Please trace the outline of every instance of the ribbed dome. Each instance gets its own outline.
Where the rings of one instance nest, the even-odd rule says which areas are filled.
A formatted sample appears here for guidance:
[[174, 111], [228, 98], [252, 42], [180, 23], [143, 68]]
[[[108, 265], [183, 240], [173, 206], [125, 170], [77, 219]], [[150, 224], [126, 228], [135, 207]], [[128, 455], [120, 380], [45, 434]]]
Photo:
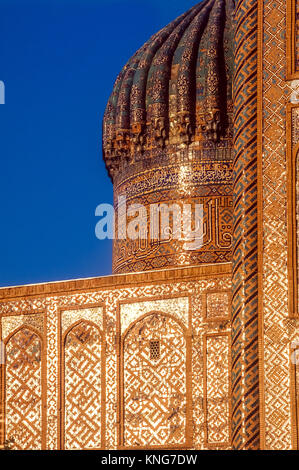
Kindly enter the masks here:
[[125, 66], [117, 78], [105, 112], [103, 126], [103, 145], [104, 157], [110, 176], [114, 177], [123, 162], [130, 162], [153, 154], [156, 149], [163, 149], [173, 146], [197, 146], [208, 141], [215, 143], [227, 135], [230, 120], [233, 53], [232, 48], [232, 28], [233, 0], [204, 0], [179, 17], [152, 37], [143, 47], [138, 50]]

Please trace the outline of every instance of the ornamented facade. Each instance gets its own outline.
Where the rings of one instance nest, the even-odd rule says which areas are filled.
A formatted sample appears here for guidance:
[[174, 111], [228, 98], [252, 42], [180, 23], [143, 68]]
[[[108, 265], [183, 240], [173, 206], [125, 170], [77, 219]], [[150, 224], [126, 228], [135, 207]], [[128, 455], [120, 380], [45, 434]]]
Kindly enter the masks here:
[[[1, 346], [1, 447], [15, 449], [265, 449], [298, 449], [299, 422], [298, 218], [299, 66], [297, 0], [240, 0], [234, 5], [232, 0], [204, 0], [153, 36], [129, 61], [117, 79], [104, 116], [103, 151], [108, 172], [113, 181], [116, 207], [120, 218], [119, 201], [126, 197], [126, 204], [144, 205], [148, 215], [153, 204], [203, 204], [203, 242], [197, 250], [185, 250], [183, 242], [171, 236], [158, 240], [118, 238], [113, 245], [113, 276], [0, 289]], [[152, 228], [147, 224], [144, 229], [148, 235]]]

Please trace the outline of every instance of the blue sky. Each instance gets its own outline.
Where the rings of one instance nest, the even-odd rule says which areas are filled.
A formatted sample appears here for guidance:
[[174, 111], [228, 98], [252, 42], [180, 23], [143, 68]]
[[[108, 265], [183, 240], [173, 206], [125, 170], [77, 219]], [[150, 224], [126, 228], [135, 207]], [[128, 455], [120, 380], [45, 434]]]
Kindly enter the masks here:
[[154, 33], [195, 4], [195, 0], [0, 0], [0, 53], [1, 59], [0, 78], [5, 84], [6, 105], [0, 105], [1, 204], [0, 257], [0, 286], [4, 286], [106, 275], [111, 273], [111, 241], [98, 241], [93, 230], [97, 220], [94, 214], [97, 204], [112, 202], [112, 185], [106, 173], [101, 154], [101, 126], [102, 116], [116, 76], [129, 57]]

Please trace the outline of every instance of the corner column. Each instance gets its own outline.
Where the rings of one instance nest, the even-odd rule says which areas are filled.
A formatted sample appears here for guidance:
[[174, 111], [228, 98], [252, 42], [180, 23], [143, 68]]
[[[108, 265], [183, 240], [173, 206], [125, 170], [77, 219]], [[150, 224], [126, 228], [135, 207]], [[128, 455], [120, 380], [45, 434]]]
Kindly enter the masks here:
[[258, 35], [258, 0], [237, 0], [235, 8], [235, 69], [233, 89], [234, 97], [234, 172], [233, 177], [234, 219], [233, 271], [232, 298], [232, 449], [260, 449], [259, 386], [258, 315], [258, 228], [257, 205], [257, 71]]

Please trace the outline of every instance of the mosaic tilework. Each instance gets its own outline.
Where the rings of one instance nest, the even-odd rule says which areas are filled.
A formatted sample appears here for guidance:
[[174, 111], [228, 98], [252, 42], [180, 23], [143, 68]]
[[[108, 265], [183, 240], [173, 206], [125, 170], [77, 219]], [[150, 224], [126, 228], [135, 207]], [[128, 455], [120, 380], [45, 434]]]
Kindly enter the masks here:
[[[186, 423], [187, 419], [186, 412], [186, 342], [182, 330], [174, 320], [157, 314], [153, 314], [138, 322], [130, 329], [124, 340], [124, 408], [125, 412], [124, 423], [124, 446], [129, 447], [139, 446], [143, 447], [156, 446], [183, 445], [186, 441]], [[150, 343], [153, 339], [159, 342], [159, 352], [156, 360], [152, 359], [150, 353]]]
[[204, 330], [205, 330], [203, 314], [204, 308], [204, 304], [202, 292], [202, 288], [200, 286], [196, 286], [192, 298], [192, 333], [193, 337], [192, 344], [192, 395], [193, 437], [193, 444], [195, 448], [200, 449], [205, 448], [205, 432], [207, 425], [204, 414], [204, 375], [203, 371], [204, 357]]
[[229, 346], [229, 339], [227, 335], [214, 335], [206, 337], [206, 353], [207, 357], [206, 366], [207, 371], [206, 384], [206, 416], [207, 424], [206, 441], [208, 446], [216, 446], [220, 444], [229, 445], [230, 439], [230, 419], [229, 408], [230, 404], [229, 371], [229, 360], [228, 356]]
[[[134, 272], [178, 266], [196, 265], [202, 263], [217, 263], [230, 261], [232, 245], [232, 162], [228, 160], [217, 160], [216, 151], [210, 160], [200, 161], [190, 161], [192, 154], [182, 151], [169, 159], [166, 155], [149, 163], [144, 162], [144, 167], [120, 183], [114, 185], [114, 204], [116, 211], [116, 227], [122, 218], [118, 211], [119, 207], [118, 203], [119, 197], [126, 197], [126, 204], [127, 208], [134, 204], [142, 204], [145, 208], [147, 220], [143, 229], [145, 235], [140, 239], [132, 240], [124, 235], [113, 241], [113, 273]], [[185, 248], [186, 243], [183, 222], [184, 204], [191, 204], [192, 212], [191, 220], [194, 220], [195, 204], [203, 204], [203, 237], [202, 244], [196, 249]], [[181, 237], [174, 236], [172, 224], [173, 216], [170, 209], [170, 230], [163, 239], [163, 228], [157, 211], [157, 217], [152, 216], [154, 203], [158, 208], [162, 205], [171, 208], [176, 203], [179, 213], [178, 218], [181, 230]], [[153, 227], [155, 223], [158, 229], [158, 237], [153, 237]]]
[[[296, 232], [297, 244], [296, 242], [297, 248], [297, 254], [296, 258], [297, 268], [297, 281], [298, 283], [299, 276], [299, 163], [298, 152], [295, 158], [295, 166], [296, 170], [295, 175], [296, 180], [295, 182], [296, 198], [295, 202], [296, 212], [296, 222], [297, 228]], [[296, 310], [297, 312], [299, 311], [298, 304], [298, 300], [297, 302]], [[297, 285], [297, 295], [298, 293], [298, 284]], [[298, 132], [299, 130], [299, 125], [298, 127]]]
[[25, 323], [33, 327], [43, 335], [43, 314], [35, 314], [33, 315], [20, 315], [5, 317], [1, 318], [2, 330], [2, 335], [3, 339], [4, 339], [15, 330]]
[[[128, 202], [145, 206], [148, 220], [143, 229], [147, 236], [141, 236], [134, 240], [126, 236], [115, 239], [113, 245], [113, 273], [139, 272], [149, 270], [180, 266], [189, 266], [207, 263], [231, 262], [232, 236], [232, 102], [233, 42], [232, 12], [234, 5], [232, 0], [204, 0], [179, 17], [156, 34], [134, 54], [119, 74], [108, 102], [103, 121], [103, 154], [108, 172], [114, 183], [115, 207], [119, 196], [127, 196]], [[204, 204], [203, 245], [195, 249], [185, 249], [185, 240], [170, 233], [166, 241], [161, 234], [153, 239], [149, 222], [150, 206], [153, 202], [168, 204]]]
[[[299, 139], [299, 109], [298, 107], [294, 107], [292, 108], [291, 117], [292, 122], [291, 135], [292, 143], [293, 147], [295, 147], [297, 143], [298, 145]], [[292, 82], [291, 85], [292, 87]]]
[[120, 298], [125, 297], [124, 293], [119, 292], [119, 296], [114, 296], [116, 295], [112, 292], [107, 291], [106, 294], [101, 296], [106, 305], [106, 323], [107, 321], [106, 329], [106, 437], [106, 448], [115, 449], [118, 441], [117, 416], [117, 388], [116, 384], [117, 378], [117, 369], [116, 320], [117, 303]]
[[265, 202], [263, 212], [263, 232], [264, 236], [263, 259], [263, 282], [264, 348], [264, 382], [265, 404], [265, 447], [269, 449], [290, 449], [292, 445], [289, 350], [290, 338], [286, 323], [288, 316], [288, 284], [287, 261], [287, 226], [286, 222], [287, 206], [286, 190], [287, 186], [286, 161], [286, 106], [291, 89], [285, 81], [286, 65], [286, 45], [285, 41], [286, 7], [285, 1], [264, 0], [264, 35], [263, 74], [264, 85], [263, 102], [263, 114], [264, 118], [263, 133], [264, 137], [262, 161], [263, 165], [263, 197]]
[[[203, 304], [204, 296], [207, 290], [221, 291], [230, 288], [230, 274], [218, 276], [215, 272], [212, 276], [202, 277], [198, 274], [192, 279], [182, 281], [178, 279], [164, 283], [156, 281], [136, 287], [134, 281], [125, 286], [114, 289], [108, 288], [82, 292], [82, 287], [79, 291], [67, 294], [67, 290], [73, 291], [72, 282], [64, 284], [68, 287], [58, 296], [54, 294], [43, 296], [17, 298], [0, 302], [0, 315], [12, 313], [21, 316], [40, 308], [47, 313], [47, 429], [45, 433], [47, 448], [56, 450], [59, 446], [58, 432], [60, 424], [59, 406], [60, 394], [58, 389], [59, 367], [59, 317], [63, 311], [80, 309], [85, 306], [97, 308], [99, 304], [105, 306], [106, 318], [105, 324], [106, 328], [106, 393], [105, 444], [107, 449], [115, 449], [118, 444], [119, 429], [118, 420], [118, 400], [119, 392], [117, 386], [118, 371], [117, 366], [118, 349], [117, 330], [117, 314], [119, 304], [139, 303], [165, 300], [167, 304], [169, 314], [175, 314], [177, 307], [175, 299], [190, 297], [192, 316], [193, 341], [192, 346], [192, 359], [194, 370], [192, 377], [192, 387], [194, 391], [192, 398], [192, 430], [193, 446], [197, 448], [205, 448], [204, 439], [204, 430], [206, 425], [204, 421], [203, 400], [203, 332], [215, 333], [229, 331], [229, 324], [220, 322], [205, 323]], [[120, 277], [111, 277], [112, 284], [118, 281]], [[92, 286], [92, 281], [87, 281], [89, 290]], [[157, 272], [155, 278], [164, 275]], [[172, 295], [173, 303], [167, 303]], [[138, 280], [144, 275], [135, 275]], [[59, 285], [55, 283], [55, 289], [59, 289]], [[42, 289], [39, 285], [35, 289]]]
[[[117, 409], [119, 396], [117, 388], [117, 310], [120, 302], [151, 302], [153, 297], [159, 301], [165, 296], [190, 296], [192, 315], [192, 391], [192, 408], [193, 446], [200, 449], [212, 445], [229, 447], [227, 427], [229, 412], [225, 398], [227, 392], [228, 374], [222, 374], [218, 367], [218, 356], [227, 361], [229, 349], [227, 343], [208, 341], [206, 369], [208, 379], [205, 386], [203, 372], [205, 361], [204, 337], [212, 338], [213, 333], [230, 332], [230, 323], [217, 321], [215, 299], [207, 295], [210, 290], [220, 291], [229, 289], [229, 279], [204, 278], [195, 280], [152, 283], [140, 286], [132, 284], [113, 290], [89, 291], [34, 297], [35, 286], [27, 297], [0, 303], [0, 314], [9, 315], [2, 318], [2, 332], [7, 336], [13, 329], [31, 322], [28, 312], [43, 309], [47, 314], [47, 447], [52, 450], [58, 447], [59, 410], [58, 389], [59, 353], [58, 332], [59, 316], [61, 309], [71, 307], [76, 320], [82, 319], [75, 309], [86, 305], [104, 302], [106, 309], [107, 348], [106, 353], [107, 381], [106, 446], [111, 449], [117, 446], [119, 431]], [[263, 168], [263, 275], [264, 355], [263, 362], [265, 423], [264, 436], [266, 449], [288, 449], [292, 447], [292, 442], [289, 345], [291, 340], [297, 339], [299, 334], [298, 321], [288, 319], [288, 312], [286, 191], [287, 183], [285, 148], [286, 106], [292, 89], [285, 81], [285, 1], [264, 0], [263, 97], [263, 111], [264, 115], [262, 164]], [[241, 209], [236, 215], [235, 225], [237, 236], [234, 247], [233, 372], [233, 435], [234, 447], [257, 448], [257, 429], [260, 424], [258, 416], [256, 379], [257, 375], [256, 336], [256, 285], [254, 272], [256, 259], [255, 231], [249, 234], [244, 251], [244, 225], [238, 218], [247, 202], [251, 209], [246, 215], [249, 229], [255, 226], [255, 165], [251, 147], [239, 141], [242, 157], [236, 156], [235, 188], [237, 197], [234, 204]], [[248, 0], [237, 3], [239, 17], [236, 43], [243, 44], [246, 36], [246, 45], [240, 49], [242, 54], [249, 52], [255, 55], [255, 40], [256, 2]], [[242, 114], [255, 107], [255, 91], [238, 95], [236, 119], [241, 130], [245, 124], [253, 146], [256, 139], [255, 123]], [[37, 431], [32, 433], [30, 446], [40, 446], [40, 416], [35, 409], [36, 417], [34, 421]], [[207, 316], [216, 320], [208, 324], [203, 316], [205, 297], [207, 301]], [[222, 407], [217, 419], [212, 405], [220, 400]], [[40, 389], [40, 373], [34, 370], [32, 379]], [[247, 257], [245, 271], [238, 264], [245, 252]], [[207, 407], [208, 423], [204, 418], [205, 392], [208, 396]], [[250, 75], [255, 76], [255, 56], [253, 62], [247, 70]], [[25, 445], [23, 437], [19, 435], [15, 447]], [[18, 413], [7, 421], [18, 423]], [[244, 298], [248, 298], [247, 311], [242, 304]], [[219, 384], [218, 388], [211, 387], [213, 379]], [[293, 124], [293, 135], [297, 134], [297, 124]], [[243, 22], [249, 9], [252, 15]], [[237, 70], [237, 86], [239, 73], [244, 77], [243, 71]], [[39, 315], [30, 315], [35, 322]], [[244, 341], [248, 346], [244, 355]], [[18, 402], [14, 397], [7, 396], [13, 401]], [[41, 332], [41, 324], [35, 327]], [[246, 85], [251, 86], [253, 82], [248, 81]], [[226, 309], [221, 303], [219, 309]], [[245, 172], [247, 180], [242, 179]]]
[[258, 296], [257, 245], [258, 238], [257, 227], [257, 31], [257, 0], [240, 0], [236, 2], [235, 15], [235, 60], [234, 95], [234, 147], [235, 151], [234, 166], [234, 227], [233, 266], [232, 323], [232, 438], [234, 449], [258, 449], [260, 444], [259, 439], [259, 387], [258, 354]]
[[216, 318], [229, 318], [230, 310], [230, 297], [229, 293], [219, 292], [209, 292], [206, 296], [206, 315], [208, 320], [212, 320]]
[[[103, 121], [103, 146], [105, 162], [110, 176], [115, 180], [118, 176], [126, 173], [128, 168], [139, 159], [146, 160], [156, 159], [160, 152], [166, 147], [171, 155], [175, 153], [183, 146], [195, 145], [207, 148], [221, 136], [226, 140], [231, 134], [231, 106], [232, 60], [232, 36], [231, 19], [233, 2], [229, 0], [203, 0], [153, 36], [128, 62], [118, 76], [106, 108]], [[224, 74], [226, 79], [222, 80]]]
[[58, 311], [56, 302], [50, 298], [36, 302], [46, 305], [47, 310], [47, 432], [46, 436], [47, 440], [47, 450], [54, 450], [58, 448], [58, 444], [57, 440], [58, 434], [58, 421], [59, 417], [58, 412], [58, 395], [57, 391], [58, 387], [58, 378], [59, 374], [58, 365], [58, 353], [59, 349], [58, 340]]
[[68, 450], [101, 448], [101, 386], [102, 382], [101, 367], [101, 335], [98, 329], [85, 321], [78, 323], [67, 333], [64, 343], [64, 448]]
[[293, 0], [295, 3], [295, 35], [294, 39], [295, 45], [295, 70], [298, 71], [299, 69], [299, 4], [297, 0]]
[[296, 415], [295, 419], [297, 427], [297, 446], [299, 443], [298, 427], [299, 425], [299, 347], [298, 347], [295, 352], [294, 356], [295, 362], [295, 411]]
[[[288, 238], [288, 261], [289, 283], [289, 311], [291, 316], [298, 317], [298, 290], [299, 268], [299, 167], [298, 154], [299, 128], [299, 112], [298, 105], [293, 103], [293, 92], [290, 98], [292, 105], [288, 105], [287, 121], [291, 120], [291, 127], [288, 121], [287, 136], [287, 141], [291, 140], [287, 146], [287, 167], [288, 189]], [[294, 80], [291, 84], [292, 89], [294, 89]]]
[[135, 321], [140, 316], [150, 312], [157, 311], [166, 313], [170, 313], [183, 323], [187, 328], [188, 324], [189, 306], [189, 300], [187, 296], [182, 298], [170, 299], [147, 301], [120, 305], [121, 328], [121, 332], [124, 333], [131, 323]]
[[287, 75], [287, 79], [297, 79], [299, 76], [299, 6], [297, 0], [286, 0], [286, 41]]
[[101, 329], [103, 329], [103, 307], [95, 307], [97, 308], [92, 308], [72, 310], [67, 310], [61, 313], [61, 325], [62, 333], [64, 333], [71, 325], [75, 323], [79, 320], [84, 319], [92, 322], [96, 324]]
[[6, 400], [5, 404], [6, 416], [5, 422], [6, 428], [6, 441], [9, 447], [18, 450], [42, 450], [42, 396], [41, 341], [37, 334], [25, 327], [20, 329], [11, 337], [6, 345]]

